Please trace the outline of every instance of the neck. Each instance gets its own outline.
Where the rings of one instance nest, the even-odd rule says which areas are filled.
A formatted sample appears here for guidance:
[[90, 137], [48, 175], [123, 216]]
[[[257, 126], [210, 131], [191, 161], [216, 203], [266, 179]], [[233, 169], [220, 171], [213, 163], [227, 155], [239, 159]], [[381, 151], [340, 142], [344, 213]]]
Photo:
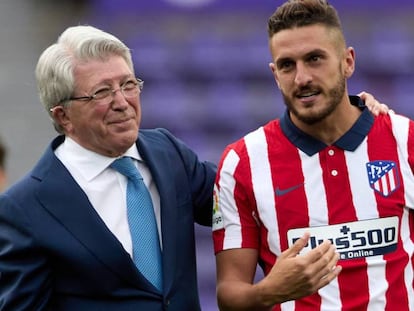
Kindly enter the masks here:
[[348, 101], [345, 103], [341, 103], [334, 112], [319, 122], [314, 124], [308, 124], [301, 121], [296, 118], [291, 114], [291, 117], [294, 124], [303, 131], [313, 137], [323, 142], [327, 145], [331, 145], [337, 141], [341, 137], [353, 126], [359, 117], [361, 113], [360, 109], [358, 107], [354, 106]]

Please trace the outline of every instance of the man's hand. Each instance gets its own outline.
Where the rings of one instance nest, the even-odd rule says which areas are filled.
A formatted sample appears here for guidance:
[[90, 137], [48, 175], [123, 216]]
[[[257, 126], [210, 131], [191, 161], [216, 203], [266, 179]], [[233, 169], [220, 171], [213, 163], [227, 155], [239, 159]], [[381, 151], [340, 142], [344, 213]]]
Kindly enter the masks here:
[[386, 104], [381, 103], [376, 100], [372, 94], [363, 91], [357, 95], [363, 100], [370, 111], [374, 116], [378, 116], [380, 114], [394, 113], [394, 111], [390, 109], [389, 108]]
[[308, 244], [309, 234], [305, 234], [302, 238], [295, 242], [295, 244], [281, 254], [269, 274], [260, 282], [257, 285], [261, 287], [260, 292], [264, 295], [263, 297], [266, 305], [272, 305], [289, 300], [298, 299], [312, 294], [332, 281], [340, 272], [342, 268], [336, 265], [339, 258], [339, 255], [330, 241], [325, 241], [320, 245], [302, 256], [297, 254]]

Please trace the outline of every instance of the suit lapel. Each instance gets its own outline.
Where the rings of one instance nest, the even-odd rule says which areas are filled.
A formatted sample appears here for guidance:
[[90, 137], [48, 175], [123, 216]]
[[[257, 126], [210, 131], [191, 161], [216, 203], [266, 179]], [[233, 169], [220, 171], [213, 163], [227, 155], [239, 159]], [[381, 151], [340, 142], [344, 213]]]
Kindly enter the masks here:
[[106, 266], [121, 278], [135, 286], [140, 288], [144, 287], [148, 291], [154, 291], [155, 289], [138, 271], [129, 256], [115, 236], [112, 234], [90, 203], [86, 195], [74, 180], [70, 174], [60, 161], [55, 156], [52, 149], [50, 148], [33, 171], [36, 178], [43, 180], [38, 193], [38, 199], [49, 212], [63, 226], [85, 247]]

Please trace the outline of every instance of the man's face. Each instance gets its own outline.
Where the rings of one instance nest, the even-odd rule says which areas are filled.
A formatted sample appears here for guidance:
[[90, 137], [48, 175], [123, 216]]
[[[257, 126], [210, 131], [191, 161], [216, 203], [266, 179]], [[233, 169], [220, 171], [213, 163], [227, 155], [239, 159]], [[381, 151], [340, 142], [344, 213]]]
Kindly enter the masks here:
[[54, 113], [59, 118], [59, 122], [65, 130], [65, 134], [73, 139], [85, 148], [106, 156], [116, 157], [122, 154], [136, 141], [141, 118], [140, 99], [138, 94], [133, 97], [124, 97], [120, 90], [120, 86], [129, 80], [135, 80], [134, 76], [124, 59], [119, 56], [111, 56], [103, 60], [93, 60], [76, 64], [74, 75], [76, 83], [74, 97], [89, 96], [102, 89], [110, 88], [117, 91], [105, 100], [82, 101], [74, 100], [69, 105]]
[[308, 26], [284, 30], [277, 33], [269, 41], [273, 62], [270, 66], [291, 115], [292, 121], [297, 124], [303, 123], [309, 125], [322, 121], [334, 112], [336, 107], [345, 99], [346, 79], [352, 75], [354, 67], [354, 53], [352, 49], [346, 49], [343, 42], [336, 31], [328, 31], [326, 27], [321, 25]]

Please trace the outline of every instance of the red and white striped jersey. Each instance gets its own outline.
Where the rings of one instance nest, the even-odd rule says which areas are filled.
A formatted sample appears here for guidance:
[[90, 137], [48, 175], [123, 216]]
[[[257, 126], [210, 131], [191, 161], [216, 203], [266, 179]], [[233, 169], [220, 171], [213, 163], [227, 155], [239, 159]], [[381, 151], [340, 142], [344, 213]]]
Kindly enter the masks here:
[[265, 275], [269, 272], [280, 254], [307, 230], [311, 233], [311, 239], [303, 252], [314, 247], [326, 239], [330, 239], [340, 254], [340, 265], [344, 268], [335, 280], [315, 294], [296, 301], [291, 301], [275, 306], [274, 310], [367, 310], [414, 311], [413, 269], [414, 263], [414, 122], [397, 114], [383, 115], [375, 118], [365, 109], [355, 125], [335, 145], [327, 146], [302, 132], [292, 124], [287, 114], [280, 120], [274, 120], [227, 147], [220, 162], [214, 191], [213, 233], [215, 253], [232, 248], [258, 248]]

